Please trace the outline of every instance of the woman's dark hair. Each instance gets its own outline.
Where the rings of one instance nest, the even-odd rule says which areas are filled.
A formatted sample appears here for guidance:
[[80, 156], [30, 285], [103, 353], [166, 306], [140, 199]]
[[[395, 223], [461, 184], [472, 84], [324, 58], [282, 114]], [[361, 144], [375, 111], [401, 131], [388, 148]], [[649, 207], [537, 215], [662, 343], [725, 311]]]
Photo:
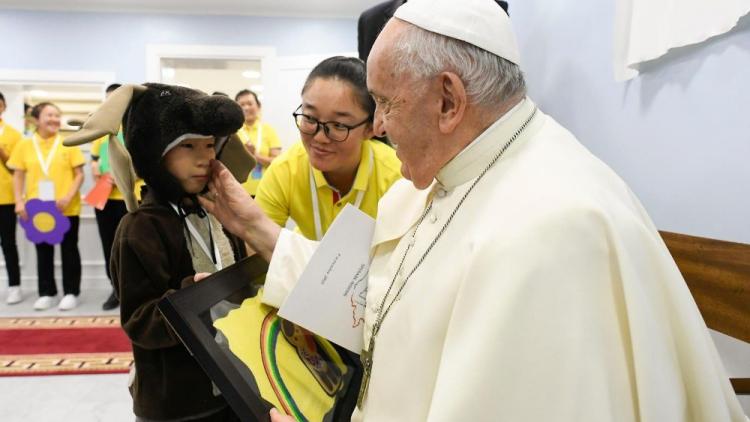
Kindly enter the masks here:
[[37, 119], [39, 119], [40, 115], [42, 111], [45, 107], [50, 106], [54, 107], [59, 111], [60, 111], [59, 107], [54, 104], [50, 102], [42, 102], [37, 104], [32, 108], [31, 112], [31, 116]]
[[235, 101], [239, 101], [239, 97], [240, 98], [247, 95], [251, 95], [253, 96], [258, 107], [261, 107], [261, 103], [256, 93], [253, 91], [246, 89], [244, 89], [240, 91], [235, 95]]
[[1, 100], [3, 104], [6, 104], [6, 101], [4, 96], [0, 91], [0, 102]]
[[302, 89], [302, 95], [317, 78], [328, 79], [337, 79], [348, 82], [352, 86], [357, 101], [363, 109], [367, 112], [371, 122], [374, 115], [375, 107], [374, 101], [369, 94], [366, 83], [366, 65], [362, 60], [353, 57], [335, 56], [324, 60], [315, 67], [308, 76]]

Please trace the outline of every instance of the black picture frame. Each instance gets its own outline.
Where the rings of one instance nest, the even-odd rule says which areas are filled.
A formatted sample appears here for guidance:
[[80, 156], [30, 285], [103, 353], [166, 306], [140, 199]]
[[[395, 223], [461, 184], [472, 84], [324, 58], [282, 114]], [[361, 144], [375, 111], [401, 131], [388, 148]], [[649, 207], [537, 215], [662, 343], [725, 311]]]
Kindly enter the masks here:
[[[181, 289], [161, 300], [158, 307], [180, 339], [224, 396], [229, 404], [242, 421], [270, 421], [269, 411], [273, 406], [261, 397], [253, 375], [244, 363], [216, 342], [216, 329], [212, 326], [211, 309], [220, 302], [225, 301], [238, 305], [245, 299], [255, 296], [265, 280], [268, 264], [257, 256], [251, 256], [209, 276], [204, 280], [189, 287]], [[356, 401], [361, 374], [358, 357], [342, 348], [334, 345], [347, 366], [353, 369], [350, 387], [335, 407], [332, 420], [337, 422], [350, 420]]]
[[238, 299], [254, 296], [257, 292], [257, 285], [262, 282], [268, 267], [267, 263], [258, 256], [246, 258], [235, 264], [213, 274], [206, 279], [187, 288], [182, 289], [162, 299], [158, 307], [180, 339], [221, 392], [236, 414], [244, 421], [270, 421], [269, 412], [272, 406], [266, 401], [262, 399], [243, 374], [246, 369], [239, 367], [242, 363], [224, 352], [215, 341], [216, 332], [210, 322], [210, 308], [219, 302], [232, 297]]

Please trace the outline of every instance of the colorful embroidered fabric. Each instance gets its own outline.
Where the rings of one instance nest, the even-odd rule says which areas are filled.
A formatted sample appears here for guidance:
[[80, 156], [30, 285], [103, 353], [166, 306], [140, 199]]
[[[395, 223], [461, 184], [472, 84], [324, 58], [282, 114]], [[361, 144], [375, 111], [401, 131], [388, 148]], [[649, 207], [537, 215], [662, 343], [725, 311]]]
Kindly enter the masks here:
[[227, 339], [231, 352], [243, 362], [254, 376], [262, 397], [279, 409], [301, 421], [330, 421], [337, 398], [345, 393], [352, 373], [331, 343], [277, 316], [274, 308], [264, 305], [260, 302], [261, 292], [257, 296], [245, 300], [238, 309], [232, 310], [226, 317], [215, 320], [214, 325]]

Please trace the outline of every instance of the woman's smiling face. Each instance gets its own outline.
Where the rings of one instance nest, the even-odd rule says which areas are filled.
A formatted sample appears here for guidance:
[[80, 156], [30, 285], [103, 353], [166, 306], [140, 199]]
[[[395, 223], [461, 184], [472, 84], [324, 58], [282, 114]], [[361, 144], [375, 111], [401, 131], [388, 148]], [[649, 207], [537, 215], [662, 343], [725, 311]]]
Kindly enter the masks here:
[[[335, 122], [350, 126], [354, 126], [367, 118], [368, 114], [358, 102], [354, 91], [350, 83], [334, 78], [316, 78], [302, 94], [302, 104], [300, 112], [319, 121], [326, 122]], [[371, 124], [367, 123], [350, 130], [347, 138], [342, 142], [335, 142], [327, 137], [321, 126], [315, 135], [308, 135], [300, 132], [303, 144], [313, 167], [323, 172], [336, 172], [356, 169], [360, 161], [362, 141], [372, 137]]]

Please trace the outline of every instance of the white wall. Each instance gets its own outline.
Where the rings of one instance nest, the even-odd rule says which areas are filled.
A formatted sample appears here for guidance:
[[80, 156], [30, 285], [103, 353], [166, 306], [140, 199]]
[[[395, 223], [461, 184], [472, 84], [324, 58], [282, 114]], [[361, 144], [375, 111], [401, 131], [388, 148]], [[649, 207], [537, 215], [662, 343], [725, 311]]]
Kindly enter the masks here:
[[511, 1], [510, 14], [520, 42], [522, 62], [530, 87], [530, 95], [541, 107], [574, 133], [590, 149], [619, 173], [637, 194], [660, 229], [696, 235], [750, 243], [750, 76], [750, 18], [745, 17], [735, 31], [695, 47], [686, 47], [648, 65], [641, 76], [627, 83], [616, 83], [613, 77], [613, 43], [614, 1], [584, 0], [573, 2], [562, 0]]
[[274, 46], [278, 55], [324, 54], [345, 51], [356, 51], [356, 19], [312, 19], [239, 16], [212, 16], [118, 13], [44, 12], [1, 10], [0, 15], [0, 39], [3, 43], [0, 69], [74, 70], [85, 71], [114, 71], [119, 82], [145, 83], [146, 44], [231, 45]]
[[[37, 12], [0, 10], [0, 39], [3, 45], [0, 61], [0, 75], [21, 75], [78, 74], [106, 74], [112, 80], [125, 83], [141, 83], [147, 80], [147, 45], [195, 45], [271, 47], [278, 57], [299, 56], [320, 58], [346, 51], [356, 51], [356, 19], [306, 19], [239, 16], [152, 15], [145, 14]], [[83, 266], [82, 288], [84, 296], [88, 288], [109, 286], [103, 267], [103, 257], [91, 206], [83, 207], [79, 237]], [[278, 105], [275, 115], [288, 144], [298, 139], [291, 122], [291, 113], [299, 100], [299, 92], [293, 92], [295, 98], [265, 99], [266, 111], [272, 114], [274, 105]], [[19, 228], [17, 237], [22, 263], [22, 286], [29, 292], [36, 292], [35, 250]], [[9, 101], [8, 118], [21, 127], [22, 100], [12, 86], [6, 84], [3, 88]], [[285, 85], [275, 74], [271, 79], [278, 87], [301, 86], [300, 75], [295, 74], [294, 83]], [[0, 255], [0, 290], [5, 288], [7, 281], [3, 259]], [[86, 192], [92, 180], [87, 172], [87, 182], [81, 192]], [[302, 60], [307, 71], [315, 64]], [[60, 281], [58, 261], [58, 286]]]
[[[530, 89], [530, 95], [542, 108], [575, 134], [583, 144], [620, 174], [640, 198], [659, 229], [728, 240], [750, 243], [750, 48], [750, 17], [745, 17], [734, 31], [697, 46], [682, 48], [642, 67], [642, 74], [628, 83], [616, 83], [613, 76], [613, 34], [615, 1], [583, 0], [572, 2], [561, 0], [527, 0], [511, 2], [510, 13], [521, 49], [522, 63]], [[729, 375], [747, 377], [750, 372], [750, 345], [716, 332], [711, 332]], [[750, 414], [750, 396], [739, 396], [745, 412]]]

